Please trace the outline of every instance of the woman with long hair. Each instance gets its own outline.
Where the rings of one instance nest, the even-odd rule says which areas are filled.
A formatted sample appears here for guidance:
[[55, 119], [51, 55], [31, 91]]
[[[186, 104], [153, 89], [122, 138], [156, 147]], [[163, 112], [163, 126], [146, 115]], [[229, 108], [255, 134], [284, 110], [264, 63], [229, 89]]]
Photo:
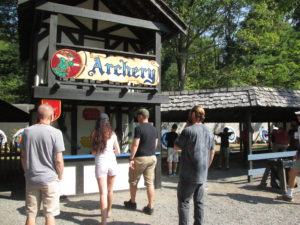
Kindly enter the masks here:
[[92, 154], [95, 155], [95, 173], [98, 184], [100, 195], [101, 221], [101, 225], [105, 225], [108, 217], [110, 217], [112, 205], [113, 197], [113, 186], [116, 174], [117, 166], [116, 155], [120, 154], [119, 146], [116, 135], [112, 129], [109, 120], [108, 115], [104, 113], [101, 113], [97, 121], [94, 129], [91, 135], [92, 149]]

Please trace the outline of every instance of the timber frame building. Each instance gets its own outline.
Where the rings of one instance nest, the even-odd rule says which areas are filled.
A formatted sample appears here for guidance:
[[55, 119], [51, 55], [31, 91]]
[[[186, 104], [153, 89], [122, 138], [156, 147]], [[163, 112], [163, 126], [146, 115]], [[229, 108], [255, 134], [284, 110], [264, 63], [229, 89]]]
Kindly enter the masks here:
[[[29, 85], [32, 90], [32, 103], [39, 104], [44, 99], [61, 100], [61, 115], [56, 124], [63, 132], [66, 145], [66, 160], [70, 162], [70, 168], [66, 170], [77, 181], [68, 180], [73, 190], [66, 194], [76, 194], [93, 192], [87, 184], [90, 179], [86, 176], [92, 164], [89, 149], [88, 137], [95, 123], [95, 115], [101, 111], [109, 114], [113, 127], [120, 138], [120, 143], [129, 136], [134, 127], [134, 111], [141, 107], [149, 108], [151, 115], [150, 120], [160, 132], [161, 122], [161, 115], [160, 104], [168, 102], [168, 96], [162, 94], [160, 81], [161, 51], [162, 41], [173, 37], [179, 33], [185, 33], [187, 27], [177, 15], [161, 0], [74, 0], [70, 1], [56, 0], [49, 1], [41, 0], [20, 0], [18, 9], [19, 21], [20, 53], [22, 61], [30, 64]], [[160, 187], [160, 178], [161, 174], [159, 162], [156, 173], [156, 187]], [[128, 184], [125, 177], [118, 188], [125, 189]], [[127, 157], [129, 153], [120, 155], [120, 166], [126, 164], [122, 160]], [[142, 66], [132, 66], [137, 60]], [[157, 150], [158, 159], [160, 151], [160, 144]]]

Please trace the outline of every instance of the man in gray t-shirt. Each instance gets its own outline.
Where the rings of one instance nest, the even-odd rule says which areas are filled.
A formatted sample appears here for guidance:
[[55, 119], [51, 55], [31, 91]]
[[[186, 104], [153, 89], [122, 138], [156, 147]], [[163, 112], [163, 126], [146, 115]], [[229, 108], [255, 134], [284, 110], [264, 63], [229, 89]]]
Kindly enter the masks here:
[[204, 184], [207, 179], [208, 168], [212, 162], [214, 155], [214, 135], [203, 123], [205, 117], [205, 113], [204, 109], [198, 106], [194, 106], [190, 112], [189, 119], [191, 125], [185, 128], [175, 142], [174, 148], [177, 150], [182, 150], [181, 157], [179, 177], [179, 181], [177, 191], [178, 205], [179, 221], [179, 225], [188, 225], [189, 209], [189, 202], [192, 197], [194, 197], [194, 224], [198, 225], [203, 224], [204, 212], [203, 206]]
[[53, 120], [53, 110], [51, 106], [47, 104], [41, 104], [38, 109], [38, 115], [39, 123], [25, 129], [20, 146], [21, 152], [22, 165], [25, 172], [26, 188], [26, 213], [27, 217], [26, 224], [35, 224], [35, 219], [39, 210], [41, 202], [43, 202], [43, 206], [46, 224], [54, 224], [55, 220], [54, 217], [59, 214], [59, 196], [58, 183], [62, 178], [64, 165], [62, 153], [65, 149], [61, 131], [51, 126], [50, 124]]

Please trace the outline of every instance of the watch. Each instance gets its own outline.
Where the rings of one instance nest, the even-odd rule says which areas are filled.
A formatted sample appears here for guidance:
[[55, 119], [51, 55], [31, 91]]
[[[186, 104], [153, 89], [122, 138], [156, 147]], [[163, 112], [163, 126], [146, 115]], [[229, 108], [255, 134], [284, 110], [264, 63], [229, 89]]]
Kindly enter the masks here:
[[129, 158], [129, 161], [133, 161], [134, 160]]

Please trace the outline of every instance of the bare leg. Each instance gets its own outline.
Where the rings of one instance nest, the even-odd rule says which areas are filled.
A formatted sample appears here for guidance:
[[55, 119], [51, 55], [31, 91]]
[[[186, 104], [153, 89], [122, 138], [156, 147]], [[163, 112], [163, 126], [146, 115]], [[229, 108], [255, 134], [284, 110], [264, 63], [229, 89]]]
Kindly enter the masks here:
[[137, 186], [132, 184], [130, 184], [130, 190], [131, 202], [135, 203], [136, 202], [136, 198]]
[[147, 187], [148, 205], [146, 205], [150, 208], [153, 208], [154, 206], [154, 201], [155, 195], [154, 186], [151, 186]]
[[35, 225], [35, 218], [33, 218], [27, 217], [26, 222], [25, 224], [28, 225]]
[[176, 172], [177, 170], [178, 163], [176, 161], [173, 165], [173, 171]]
[[108, 176], [107, 179], [107, 184], [108, 194], [107, 198], [108, 204], [107, 216], [110, 217], [111, 213], [112, 204], [113, 200], [113, 187], [115, 179], [115, 176]]
[[45, 220], [46, 220], [45, 223], [47, 225], [55, 225], [55, 218], [51, 216], [52, 217], [46, 217]]
[[295, 187], [297, 174], [299, 173], [299, 170], [295, 170], [291, 169], [289, 172], [288, 185], [289, 188], [293, 188]]
[[100, 194], [100, 199], [101, 217], [101, 225], [106, 225], [107, 217], [108, 207], [107, 198], [108, 200], [107, 181], [107, 176], [106, 176], [102, 178], [97, 178], [98, 185]]
[[168, 172], [169, 174], [172, 173], [172, 162], [168, 162]]

